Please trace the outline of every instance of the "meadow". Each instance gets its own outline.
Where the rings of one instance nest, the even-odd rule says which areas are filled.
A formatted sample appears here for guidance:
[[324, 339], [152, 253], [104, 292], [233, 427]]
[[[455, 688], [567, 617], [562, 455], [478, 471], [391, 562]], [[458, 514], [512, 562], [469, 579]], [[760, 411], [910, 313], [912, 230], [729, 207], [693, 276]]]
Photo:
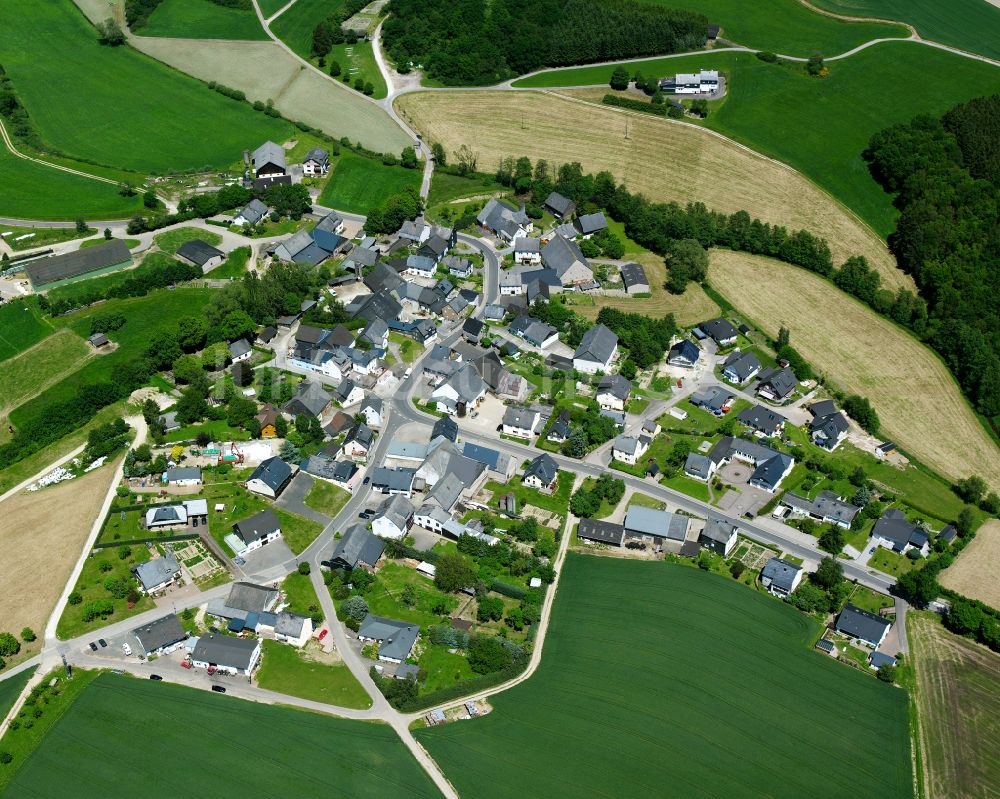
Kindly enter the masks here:
[[794, 229], [804, 228], [827, 239], [838, 263], [855, 254], [864, 254], [889, 286], [912, 286], [912, 280], [897, 269], [893, 258], [877, 234], [803, 175], [734, 142], [690, 124], [675, 123], [640, 113], [621, 113], [607, 107], [539, 92], [462, 91], [413, 93], [400, 97], [395, 107], [429, 143], [441, 142], [449, 155], [465, 143], [479, 155], [478, 168], [489, 173], [506, 156], [546, 159], [551, 166], [578, 161], [586, 172], [609, 171], [630, 190], [659, 201], [702, 202], [712, 209], [728, 213], [743, 210], [764, 221]]
[[913, 26], [921, 37], [996, 59], [1000, 57], [1000, 9], [986, 0], [950, 0], [946, 4], [934, 0], [811, 0], [815, 6], [834, 13], [848, 16], [873, 17], [904, 22]]
[[979, 528], [974, 539], [965, 547], [951, 566], [940, 573], [939, 582], [945, 587], [970, 598], [979, 600], [993, 607], [1000, 607], [1000, 582], [997, 578], [997, 565], [1000, 561], [1000, 522], [996, 519], [988, 519]]
[[0, 361], [10, 358], [35, 344], [53, 331], [53, 327], [42, 315], [33, 299], [18, 299], [8, 301], [0, 305]]
[[[52, 148], [100, 163], [148, 172], [165, 172], [226, 166], [238, 160], [243, 149], [267, 139], [284, 140], [293, 130], [287, 122], [253, 111], [249, 106], [212, 91], [204, 85], [138, 53], [130, 47], [109, 48], [100, 46], [93, 28], [69, 0], [0, 0], [0, 17], [5, 18], [5, 35], [0, 41], [0, 59], [42, 139]], [[72, 91], [66, 91], [66, 75], [73, 75]], [[41, 60], [36, 56], [40, 51], [51, 55]]]
[[[1, 797], [58, 795], [71, 783], [75, 799], [100, 799], [121, 794], [123, 775], [161, 774], [165, 758], [183, 771], [183, 780], [197, 783], [199, 795], [297, 796], [307, 799], [329, 796], [333, 784], [338, 794], [354, 797], [439, 797], [439, 792], [388, 725], [339, 719], [278, 706], [259, 704], [167, 683], [103, 674], [84, 690], [13, 777]], [[143, 795], [151, 799], [168, 799], [178, 794], [177, 779], [144, 779]], [[141, 713], [124, 712], [129, 707], [142, 709]], [[150, 723], [155, 723], [155, 736], [150, 734]]]
[[0, 194], [0, 214], [21, 219], [44, 220], [126, 218], [141, 208], [141, 196], [126, 198], [119, 194], [116, 186], [58, 170], [14, 156], [4, 147], [0, 145], [0, 183], [5, 188]]
[[[645, 74], [660, 75], [716, 67], [729, 78], [727, 97], [714, 103], [705, 126], [795, 168], [850, 209], [884, 237], [892, 231], [897, 215], [888, 196], [872, 179], [861, 155], [874, 132], [922, 113], [939, 114], [968, 99], [1000, 90], [1000, 71], [994, 66], [909, 41], [881, 43], [840, 61], [827, 62], [831, 73], [824, 79], [809, 78], [799, 64], [769, 65], [748, 53], [724, 52], [630, 64]], [[613, 67], [585, 67], [548, 72], [515, 83], [524, 88], [606, 84]], [[887, 93], [869, 79], [875, 73], [894, 89]], [[582, 95], [597, 103], [605, 92]]]
[[357, 709], [367, 709], [372, 705], [370, 697], [345, 664], [330, 662], [331, 658], [317, 653], [311, 644], [308, 653], [286, 644], [270, 640], [263, 642], [263, 656], [257, 680], [261, 688], [297, 697], [327, 704]]
[[[821, 779], [823, 797], [855, 797], [860, 783], [868, 796], [912, 797], [906, 694], [809, 650], [819, 633], [818, 624], [784, 604], [727, 580], [686, 566], [600, 558], [570, 553], [565, 563], [540, 667], [526, 682], [490, 698], [494, 710], [486, 718], [417, 731], [417, 736], [462, 795], [481, 797], [539, 796], [668, 797], [770, 796], [776, 799], [816, 795], [816, 779]], [[628, 585], [626, 611], [621, 588]]]
[[64, 375], [76, 370], [86, 361], [94, 356], [94, 350], [85, 340], [68, 329], [63, 328], [27, 350], [10, 359], [0, 362], [0, 421], [8, 410], [31, 398]]
[[212, 246], [218, 246], [222, 241], [221, 234], [198, 227], [180, 227], [155, 235], [153, 241], [160, 250], [174, 256], [180, 246], [190, 241], [201, 240]]
[[155, 9], [144, 26], [134, 32], [143, 36], [151, 36], [207, 39], [264, 40], [268, 38], [252, 8], [242, 9], [222, 6], [207, 0], [164, 0]]
[[282, 8], [288, 4], [288, 0], [258, 0], [258, 4], [266, 20]]
[[378, 161], [342, 149], [342, 153], [332, 172], [330, 178], [319, 199], [320, 205], [345, 211], [364, 214], [390, 196], [401, 192], [408, 187], [419, 189], [422, 175], [421, 169], [408, 169], [398, 166], [387, 166]]
[[[75, 228], [58, 228], [20, 227], [8, 225], [0, 225], [0, 235], [4, 235], [4, 240], [15, 252], [29, 250], [77, 239], [84, 236], [93, 235], [97, 232], [95, 228], [88, 228], [87, 232], [82, 234], [77, 232]], [[18, 238], [30, 234], [30, 238]]]
[[16, 675], [0, 682], [0, 718], [4, 718], [11, 708], [22, 690], [34, 672], [34, 669], [28, 668]]
[[1000, 459], [997, 447], [960, 392], [955, 380], [937, 356], [916, 338], [823, 279], [800, 268], [757, 256], [722, 250], [712, 250], [709, 276], [712, 286], [770, 336], [776, 336], [781, 325], [790, 329], [792, 345], [833, 384], [867, 397], [878, 412], [884, 436], [890, 436], [926, 466], [953, 480], [978, 473], [994, 488], [1000, 488]]
[[[681, 7], [706, 14], [710, 23], [721, 25], [720, 37], [737, 44], [761, 50], [767, 50], [791, 56], [807, 57], [817, 53], [827, 56], [838, 54], [872, 39], [909, 36], [908, 30], [903, 25], [872, 22], [851, 22], [835, 19], [812, 11], [797, 0], [759, 0], [751, 3], [744, 0], [685, 0]], [[667, 6], [677, 7], [673, 0], [655, 0]]]
[[339, 9], [343, 4], [342, 0], [296, 0], [296, 2], [270, 24], [271, 31], [304, 59], [310, 59], [312, 47], [312, 34], [317, 24]]
[[963, 799], [967, 797], [997, 797], [1000, 784], [1000, 760], [995, 756], [1000, 749], [1000, 729], [996, 722], [1000, 709], [1000, 657], [981, 645], [947, 632], [932, 614], [911, 614], [907, 614], [907, 627], [916, 679], [916, 701], [924, 787], [928, 795], [937, 799]]

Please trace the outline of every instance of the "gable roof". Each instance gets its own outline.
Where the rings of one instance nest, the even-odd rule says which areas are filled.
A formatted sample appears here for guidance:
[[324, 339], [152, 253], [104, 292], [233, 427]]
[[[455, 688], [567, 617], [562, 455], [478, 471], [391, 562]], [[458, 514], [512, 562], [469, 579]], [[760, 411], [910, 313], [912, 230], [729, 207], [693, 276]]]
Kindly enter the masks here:
[[756, 405], [744, 409], [736, 416], [737, 420], [760, 432], [770, 436], [774, 435], [786, 420], [783, 416], [761, 405]]
[[619, 374], [613, 375], [605, 375], [599, 382], [597, 390], [597, 397], [604, 393], [608, 393], [621, 400], [625, 400], [630, 394], [632, 387], [631, 381]]
[[837, 619], [835, 629], [839, 632], [869, 642], [880, 642], [886, 631], [891, 626], [891, 622], [867, 611], [861, 609], [851, 604], [847, 604], [841, 612]]
[[229, 344], [229, 350], [230, 356], [233, 360], [249, 353], [252, 351], [252, 347], [246, 339], [242, 338]]
[[269, 209], [267, 205], [260, 200], [255, 198], [245, 205], [237, 215], [241, 217], [252, 224], [255, 224], [268, 213]]
[[458, 424], [450, 417], [447, 416], [439, 418], [432, 428], [432, 439], [443, 436], [453, 442], [457, 440], [458, 432]]
[[411, 468], [399, 468], [377, 467], [371, 472], [371, 481], [373, 487], [383, 488], [389, 491], [411, 491], [416, 470]]
[[761, 382], [760, 387], [768, 386], [776, 397], [780, 399], [784, 399], [788, 396], [793, 393], [798, 383], [797, 379], [793, 371], [789, 366], [779, 369], [768, 370], [758, 375]]
[[208, 634], [199, 637], [191, 655], [192, 660], [234, 668], [245, 671], [250, 668], [258, 649], [261, 645], [259, 640], [252, 638], [238, 638], [233, 636]]
[[242, 581], [233, 583], [228, 596], [225, 602], [225, 606], [232, 609], [248, 612], [259, 613], [271, 610], [278, 598], [278, 590], [248, 582]]
[[523, 207], [516, 209], [501, 200], [493, 198], [489, 200], [477, 217], [477, 222], [481, 225], [499, 233], [505, 233], [511, 238], [519, 227], [528, 227], [530, 221]]
[[554, 270], [561, 279], [566, 271], [576, 263], [581, 263], [589, 268], [589, 264], [576, 242], [556, 234], [541, 250], [542, 260], [546, 267]]
[[903, 512], [896, 508], [888, 508], [876, 522], [871, 532], [872, 537], [885, 539], [892, 542], [894, 550], [901, 552], [909, 545], [921, 547], [929, 540], [926, 531], [909, 521]]
[[36, 260], [26, 264], [23, 267], [33, 286], [37, 286], [68, 279], [100, 269], [128, 262], [132, 259], [128, 247], [122, 239], [114, 239], [91, 247], [64, 254]]
[[144, 652], [149, 653], [154, 652], [162, 648], [186, 639], [189, 635], [182, 627], [178, 618], [175, 614], [169, 614], [132, 630], [133, 634], [139, 642]]
[[728, 341], [735, 340], [738, 335], [738, 331], [726, 319], [718, 318], [699, 324], [700, 329], [720, 345]]
[[175, 254], [191, 261], [200, 266], [204, 266], [211, 259], [217, 257], [224, 257], [225, 253], [217, 248], [200, 239], [194, 239], [183, 243], [177, 250]]
[[797, 510], [825, 519], [829, 519], [849, 525], [862, 509], [842, 500], [831, 491], [826, 490], [820, 492], [815, 499], [811, 500], [789, 491], [783, 495], [781, 503]]
[[[398, 494], [386, 499], [379, 505], [376, 518], [386, 518], [400, 530], [405, 530], [413, 516], [415, 509], [412, 503], [404, 495]], [[412, 470], [406, 470], [411, 472], [410, 479], [412, 480]]]
[[623, 542], [625, 533], [624, 525], [611, 523], [600, 520], [586, 518], [579, 521], [577, 536], [583, 539], [620, 546]]
[[267, 508], [252, 516], [237, 522], [232, 526], [235, 532], [244, 543], [248, 544], [266, 537], [273, 532], [280, 530], [280, 523], [276, 514], [273, 509]]
[[624, 526], [627, 531], [634, 532], [655, 537], [680, 541], [685, 540], [689, 524], [689, 518], [678, 514], [637, 505], [629, 505], [624, 522]]
[[687, 457], [684, 466], [684, 471], [707, 481], [711, 475], [713, 461], [707, 456], [694, 452], [690, 452]]
[[636, 286], [649, 286], [649, 281], [642, 266], [633, 262], [624, 264], [620, 268], [620, 273], [624, 284], [627, 289]]
[[726, 358], [723, 364], [723, 371], [734, 374], [741, 382], [748, 379], [752, 374], [760, 369], [761, 365], [759, 360], [754, 352], [749, 351], [735, 351]]
[[572, 212], [575, 207], [573, 201], [557, 192], [552, 191], [545, 200], [543, 205], [550, 208], [560, 216], [564, 216]]
[[259, 480], [277, 493], [281, 488], [292, 477], [292, 470], [290, 466], [278, 457], [271, 457], [260, 464], [251, 474], [247, 481]]
[[534, 458], [525, 470], [522, 480], [530, 476], [534, 476], [538, 478], [542, 484], [546, 486], [551, 485], [556, 478], [558, 473], [558, 464], [549, 454], [543, 454]]
[[356, 443], [369, 450], [374, 440], [374, 432], [366, 423], [362, 422], [354, 426], [345, 438], [345, 446], [349, 443]]
[[135, 567], [134, 572], [146, 592], [173, 578], [181, 568], [176, 557], [172, 552], [163, 556], [145, 562]]
[[352, 569], [356, 567], [359, 562], [374, 566], [382, 556], [385, 548], [385, 542], [359, 524], [354, 524], [346, 531], [339, 540], [335, 540], [333, 549], [329, 559], [330, 563], [342, 562]]
[[306, 379], [300, 383], [293, 398], [284, 407], [285, 411], [293, 415], [304, 413], [318, 418], [334, 398], [317, 382]]
[[402, 306], [384, 289], [365, 296], [357, 298], [348, 306], [348, 312], [355, 318], [362, 318], [369, 322], [382, 318], [386, 322], [397, 319], [402, 310]]
[[419, 625], [407, 622], [394, 620], [370, 614], [363, 620], [358, 631], [358, 637], [380, 641], [379, 656], [396, 660], [403, 661], [408, 657], [419, 634]]
[[319, 147], [314, 147], [308, 151], [302, 162], [314, 161], [320, 164], [329, 164], [329, 154], [326, 149]]
[[266, 141], [255, 150], [252, 155], [252, 162], [255, 169], [259, 169], [263, 165], [270, 163], [280, 167], [284, 170], [286, 166], [285, 150], [279, 145], [271, 141]]
[[708, 456], [717, 464], [731, 457], [738, 452], [752, 463], [755, 467], [750, 479], [751, 483], [762, 483], [765, 487], [774, 490], [786, 472], [794, 462], [793, 458], [749, 439], [724, 436], [711, 449]]
[[578, 217], [576, 221], [576, 226], [582, 234], [587, 235], [606, 229], [608, 225], [603, 212], [590, 213]]
[[700, 536], [726, 545], [736, 531], [735, 525], [728, 521], [717, 517], [709, 517], [700, 535]]
[[770, 579], [772, 586], [788, 593], [792, 592], [792, 586], [802, 568], [777, 557], [772, 557], [765, 565], [761, 572], [761, 579]]
[[618, 338], [616, 334], [603, 324], [599, 324], [592, 327], [585, 332], [574, 354], [574, 358], [595, 361], [599, 363], [607, 363], [611, 358], [618, 344]]
[[696, 363], [700, 356], [700, 349], [689, 339], [684, 339], [671, 346], [667, 356], [667, 363]]

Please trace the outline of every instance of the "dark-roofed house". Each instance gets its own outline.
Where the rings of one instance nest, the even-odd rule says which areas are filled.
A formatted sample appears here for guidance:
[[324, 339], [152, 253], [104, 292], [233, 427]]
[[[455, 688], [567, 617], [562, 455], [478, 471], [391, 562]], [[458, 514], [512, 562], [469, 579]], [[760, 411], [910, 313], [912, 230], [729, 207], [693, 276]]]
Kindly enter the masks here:
[[279, 591], [273, 587], [258, 585], [250, 582], [240, 581], [232, 584], [228, 596], [224, 599], [210, 601], [208, 607], [208, 614], [223, 619], [246, 619], [248, 615], [255, 614], [259, 615], [273, 610], [279, 598]]
[[847, 604], [838, 616], [835, 627], [837, 632], [859, 640], [876, 649], [880, 646], [892, 625], [891, 622], [867, 611], [861, 609], [851, 604]]
[[541, 264], [542, 260], [541, 249], [541, 239], [537, 237], [529, 237], [525, 236], [517, 239], [514, 243], [514, 259], [516, 264], [527, 264], [534, 265]]
[[717, 465], [712, 459], [699, 453], [692, 452], [687, 455], [684, 467], [685, 474], [692, 478], [707, 482], [715, 472]]
[[688, 339], [684, 339], [671, 346], [667, 356], [667, 361], [668, 365], [690, 368], [696, 364], [700, 356], [700, 350], [696, 344]]
[[371, 474], [371, 485], [373, 490], [392, 495], [400, 494], [406, 497], [411, 496], [416, 469], [407, 468], [398, 468], [376, 467]]
[[241, 226], [251, 225], [255, 225], [263, 219], [268, 214], [269, 210], [268, 206], [260, 200], [255, 198], [245, 205], [233, 219], [233, 224]]
[[141, 653], [147, 657], [153, 655], [168, 654], [174, 650], [176, 646], [188, 638], [188, 634], [182, 627], [178, 618], [175, 614], [169, 614], [135, 629], [132, 632], [138, 642]]
[[719, 467], [733, 458], [751, 464], [754, 468], [748, 481], [750, 485], [774, 493], [778, 488], [782, 480], [791, 472], [795, 462], [791, 456], [777, 451], [749, 439], [724, 436], [712, 448], [708, 455]]
[[509, 243], [522, 236], [526, 236], [531, 229], [531, 222], [524, 209], [523, 204], [518, 210], [500, 199], [490, 199], [477, 217], [477, 222], [481, 227], [494, 233], [499, 238]]
[[286, 174], [287, 168], [285, 152], [281, 146], [271, 141], [267, 141], [255, 150], [250, 158], [255, 178], [262, 178]]
[[275, 327], [271, 326], [266, 326], [257, 334], [256, 341], [260, 344], [265, 345], [269, 344], [275, 338], [277, 331]]
[[478, 344], [482, 338], [485, 331], [485, 324], [481, 321], [470, 316], [463, 324], [462, 329], [463, 338], [467, 341], [474, 344]]
[[607, 229], [608, 225], [603, 212], [596, 212], [591, 214], [586, 214], [578, 216], [574, 224], [579, 233], [585, 237], [588, 238], [597, 233]]
[[638, 505], [629, 505], [624, 521], [624, 527], [627, 534], [638, 539], [650, 541], [659, 546], [667, 545], [670, 550], [677, 552], [686, 539], [690, 521], [689, 517]]
[[283, 406], [283, 411], [292, 416], [303, 414], [317, 418], [321, 417], [334, 398], [317, 382], [308, 379], [303, 381], [297, 386], [295, 394], [291, 400]]
[[336, 212], [330, 212], [319, 221], [310, 233], [314, 242], [325, 250], [331, 253], [335, 252], [344, 245], [347, 240], [342, 234], [345, 226], [343, 219]]
[[226, 256], [224, 252], [200, 239], [195, 239], [183, 243], [176, 251], [175, 257], [185, 263], [202, 268], [205, 273], [224, 262]]
[[162, 481], [170, 485], [183, 486], [200, 485], [202, 482], [202, 470], [198, 467], [173, 467], [167, 469], [163, 474]]
[[781, 500], [781, 505], [789, 508], [793, 514], [807, 516], [822, 523], [832, 523], [844, 528], [849, 528], [855, 517], [860, 513], [861, 509], [843, 500], [831, 491], [821, 491], [813, 501], [789, 491], [784, 494]]
[[585, 332], [574, 354], [573, 361], [573, 368], [583, 373], [594, 374], [599, 371], [607, 372], [618, 353], [618, 336], [603, 324], [598, 324]]
[[384, 289], [371, 294], [358, 297], [347, 306], [347, 311], [354, 318], [361, 318], [371, 323], [376, 319], [381, 319], [387, 322], [397, 319], [402, 310], [402, 306], [389, 292]]
[[274, 252], [275, 256], [284, 261], [312, 265], [318, 265], [329, 257], [331, 253], [316, 243], [310, 233], [306, 231], [298, 231], [280, 243]]
[[132, 261], [127, 244], [119, 239], [113, 239], [97, 245], [65, 254], [39, 259], [26, 264], [24, 270], [35, 291], [40, 291], [119, 270], [131, 265]]
[[942, 541], [946, 544], [951, 544], [957, 536], [957, 528], [951, 524], [947, 524], [938, 534], [937, 539]]
[[508, 406], [502, 420], [503, 434], [529, 440], [534, 434], [540, 418], [538, 411], [516, 406]]
[[290, 466], [278, 457], [272, 457], [262, 462], [251, 474], [245, 484], [246, 488], [251, 491], [273, 499], [280, 495], [280, 494], [291, 480], [294, 472]]
[[598, 385], [595, 397], [601, 409], [623, 411], [632, 389], [631, 381], [619, 374], [603, 376]]
[[250, 676], [259, 663], [261, 651], [261, 640], [254, 638], [239, 638], [226, 635], [208, 634], [200, 636], [191, 654], [191, 664], [197, 668], [213, 668], [217, 671]]
[[549, 454], [543, 454], [534, 458], [525, 470], [522, 479], [523, 484], [540, 490], [544, 493], [552, 493], [556, 488], [558, 476], [558, 464]]
[[772, 557], [765, 565], [761, 572], [761, 584], [773, 595], [786, 598], [792, 594], [799, 584], [803, 575], [803, 568], [777, 557]]
[[327, 149], [316, 147], [309, 150], [303, 160], [302, 165], [303, 174], [309, 176], [324, 175], [329, 171], [330, 159]]
[[543, 208], [549, 212], [554, 217], [558, 219], [562, 219], [571, 217], [575, 210], [575, 202], [554, 191], [548, 195], [543, 204]]
[[240, 540], [245, 548], [245, 552], [252, 551], [281, 538], [282, 534], [279, 520], [273, 509], [267, 508], [252, 516], [235, 523], [232, 528], [235, 534]]
[[448, 270], [449, 274], [455, 277], [466, 279], [471, 276], [474, 268], [470, 259], [452, 255], [443, 258], [442, 263]]
[[568, 439], [572, 432], [570, 424], [570, 416], [568, 410], [563, 410], [552, 424], [546, 436], [547, 440], [557, 443], [563, 443]]
[[108, 337], [103, 333], [96, 333], [88, 337], [88, 341], [94, 348], [99, 348], [110, 343]]
[[447, 416], [438, 419], [438, 421], [433, 425], [431, 439], [437, 438], [439, 436], [443, 436], [453, 442], [457, 441], [458, 431], [458, 425], [451, 417]]
[[832, 452], [846, 436], [849, 426], [847, 419], [838, 409], [832, 400], [822, 400], [809, 406], [808, 410], [813, 417], [810, 424], [813, 443]]
[[742, 385], [748, 381], [761, 370], [761, 364], [755, 353], [751, 351], [741, 351], [737, 350], [730, 354], [723, 363], [721, 373], [723, 377], [731, 382]]
[[783, 402], [794, 392], [798, 384], [797, 378], [790, 367], [785, 367], [780, 369], [768, 369], [760, 372], [757, 393], [761, 396], [773, 402]]
[[692, 394], [689, 401], [696, 407], [700, 407], [716, 416], [723, 416], [728, 413], [735, 397], [732, 393], [720, 386], [708, 386], [704, 391], [698, 391]]
[[738, 538], [736, 526], [724, 519], [713, 517], [707, 520], [704, 529], [699, 533], [698, 542], [702, 546], [728, 558], [736, 545]]
[[481, 376], [473, 365], [466, 363], [438, 386], [431, 395], [431, 399], [437, 402], [438, 409], [446, 411], [451, 414], [457, 414], [462, 409], [472, 410], [485, 396], [487, 387]]
[[642, 266], [636, 263], [627, 263], [621, 266], [620, 271], [621, 277], [627, 294], [632, 295], [646, 293], [650, 293], [650, 287], [648, 279]]
[[165, 555], [134, 566], [132, 572], [139, 582], [143, 592], [149, 594], [162, 590], [180, 578], [181, 574], [180, 565], [175, 554], [171, 552]]
[[[413, 505], [402, 492], [383, 501], [378, 508], [376, 516], [372, 519], [372, 530], [374, 534], [383, 539], [389, 539], [402, 540], [407, 534], [414, 517], [415, 509]], [[399, 470], [410, 472], [411, 481], [414, 470]]]
[[929, 535], [925, 529], [909, 521], [901, 510], [894, 508], [888, 508], [876, 522], [871, 533], [872, 542], [878, 545], [899, 553], [904, 553], [911, 549], [919, 550], [925, 557], [928, 553]]
[[612, 459], [631, 465], [636, 465], [641, 457], [648, 451], [651, 439], [645, 435], [633, 436], [620, 435], [615, 438], [612, 447]]
[[897, 659], [882, 652], [874, 651], [869, 656], [869, 664], [872, 669], [877, 670], [883, 665], [893, 667], [897, 664]]
[[738, 335], [738, 331], [726, 319], [718, 318], [700, 324], [698, 328], [715, 341], [718, 346], [723, 348], [730, 346], [736, 342]]
[[436, 233], [432, 233], [420, 246], [418, 250], [418, 255], [427, 257], [438, 263], [443, 259], [450, 246], [449, 240]]
[[324, 564], [332, 569], [344, 568], [348, 569], [363, 568], [371, 570], [375, 568], [385, 549], [385, 542], [360, 524], [356, 524], [347, 529], [339, 540], [335, 540], [332, 552]]
[[365, 641], [379, 643], [378, 656], [379, 660], [398, 664], [406, 660], [413, 648], [419, 635], [419, 625], [408, 622], [394, 620], [370, 614], [363, 620], [358, 631], [358, 639]]
[[589, 282], [593, 280], [593, 272], [587, 260], [575, 241], [557, 235], [550, 239], [546, 245], [541, 248], [541, 255], [544, 266], [548, 269], [554, 270], [562, 286], [566, 286]]
[[599, 520], [585, 518], [580, 520], [577, 531], [577, 537], [585, 542], [603, 544], [613, 546], [622, 546], [624, 540], [625, 530], [624, 526]]
[[347, 435], [342, 446], [342, 451], [349, 457], [357, 459], [367, 459], [369, 453], [374, 443], [374, 431], [365, 423], [359, 423], [354, 426]]
[[786, 419], [779, 414], [760, 405], [743, 409], [737, 416], [737, 420], [751, 428], [757, 434], [764, 437], [772, 437], [781, 433]]

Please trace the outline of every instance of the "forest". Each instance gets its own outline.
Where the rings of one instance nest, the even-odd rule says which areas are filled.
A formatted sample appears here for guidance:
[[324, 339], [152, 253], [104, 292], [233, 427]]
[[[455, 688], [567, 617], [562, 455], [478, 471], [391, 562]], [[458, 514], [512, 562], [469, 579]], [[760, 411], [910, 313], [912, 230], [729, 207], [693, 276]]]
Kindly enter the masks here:
[[382, 28], [383, 43], [400, 72], [420, 65], [428, 77], [452, 85], [488, 85], [541, 68], [672, 53], [700, 48], [705, 45], [708, 19], [699, 13], [644, 4], [633, 0], [495, 0], [487, 5], [475, 0], [391, 0], [388, 9], [391, 13]]
[[1000, 271], [996, 266], [1000, 261], [1000, 161], [995, 144], [1000, 140], [1000, 95], [973, 100], [949, 111], [940, 119], [924, 115], [876, 133], [863, 155], [875, 179], [889, 192], [896, 194], [895, 203], [902, 213], [888, 242], [901, 267], [912, 275], [928, 308], [928, 320], [920, 334], [943, 358], [979, 411], [990, 418], [1000, 414]]

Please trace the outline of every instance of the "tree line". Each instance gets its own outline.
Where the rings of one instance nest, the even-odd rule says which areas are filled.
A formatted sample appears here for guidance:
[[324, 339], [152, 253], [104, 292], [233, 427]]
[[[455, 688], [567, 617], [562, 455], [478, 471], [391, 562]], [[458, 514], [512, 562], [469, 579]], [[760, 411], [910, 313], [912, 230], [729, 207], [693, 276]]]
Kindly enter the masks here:
[[1000, 138], [1000, 94], [959, 105], [939, 119], [924, 115], [875, 133], [863, 155], [874, 178], [889, 192], [896, 195], [895, 203], [902, 213], [888, 242], [901, 267], [912, 275], [928, 308], [904, 322], [940, 354], [978, 411], [990, 418], [1000, 414], [1000, 269], [1000, 207], [996, 201], [1000, 182], [1000, 163], [995, 144]]
[[388, 7], [390, 14], [381, 31], [385, 47], [399, 70], [405, 72], [419, 64], [429, 77], [454, 85], [486, 85], [544, 67], [559, 66], [685, 51], [705, 46], [708, 19], [699, 13], [626, 0], [495, 0], [487, 5], [474, 0], [392, 0]]

